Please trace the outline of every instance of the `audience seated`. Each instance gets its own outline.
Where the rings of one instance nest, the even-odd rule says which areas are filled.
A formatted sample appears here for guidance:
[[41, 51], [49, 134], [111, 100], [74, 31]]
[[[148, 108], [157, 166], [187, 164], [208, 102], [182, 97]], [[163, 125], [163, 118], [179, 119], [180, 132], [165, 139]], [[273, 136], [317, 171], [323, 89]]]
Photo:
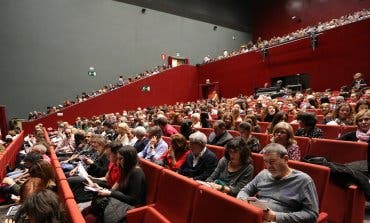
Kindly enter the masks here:
[[165, 167], [174, 171], [177, 171], [182, 165], [185, 162], [186, 158], [190, 152], [187, 140], [183, 135], [179, 134], [175, 134], [171, 136], [171, 144], [169, 148], [165, 154], [164, 155], [165, 159], [164, 160], [164, 165]]
[[262, 170], [254, 179], [243, 188], [242, 188], [237, 197], [238, 198], [247, 202], [252, 197], [257, 195], [258, 199], [267, 202], [268, 209], [263, 214], [264, 220], [280, 223], [285, 222], [298, 222], [296, 223], [306, 222], [315, 223], [317, 219], [319, 208], [318, 197], [314, 183], [310, 176], [298, 170], [292, 169], [288, 166], [288, 151], [281, 145], [276, 143], [272, 143], [263, 148], [263, 158], [267, 169]]
[[323, 131], [319, 128], [316, 127], [317, 120], [314, 114], [305, 112], [299, 112], [297, 116], [297, 121], [299, 122], [300, 128], [297, 130], [295, 135], [298, 136], [302, 136], [312, 138], [323, 138]]
[[205, 181], [213, 172], [217, 165], [217, 159], [215, 154], [209, 150], [208, 150], [206, 146], [207, 142], [207, 138], [205, 134], [198, 131], [193, 133], [189, 136], [190, 146], [191, 153], [188, 154], [185, 161], [178, 171], [179, 174], [187, 176], [193, 178], [194, 180], [198, 180]]
[[[98, 222], [122, 222], [125, 215], [121, 215], [120, 213], [132, 208], [141, 206], [145, 204], [146, 196], [146, 186], [145, 175], [142, 169], [138, 166], [138, 162], [136, 149], [132, 146], [126, 145], [119, 149], [118, 154], [118, 162], [121, 168], [122, 173], [119, 181], [114, 184], [111, 189], [101, 188], [98, 189], [98, 194], [100, 198], [106, 197], [110, 197], [110, 198], [103, 207], [100, 203], [92, 201], [91, 206], [83, 210], [83, 214], [87, 223]], [[117, 208], [119, 208], [119, 212], [117, 214]]]
[[287, 151], [289, 159], [295, 160], [299, 160], [301, 159], [299, 147], [297, 143], [294, 139], [294, 135], [292, 126], [288, 123], [284, 122], [280, 122], [274, 127], [273, 132], [273, 137], [271, 138], [271, 142], [280, 144], [281, 145], [285, 147]]
[[213, 125], [213, 127], [214, 131], [209, 135], [208, 140], [208, 144], [212, 145], [223, 146], [229, 141], [233, 138], [231, 134], [226, 130], [226, 126], [225, 122], [221, 120], [217, 120]]
[[224, 193], [229, 194], [232, 196], [236, 196], [239, 192], [248, 182], [252, 180], [254, 172], [254, 168], [252, 164], [252, 160], [250, 156], [251, 152], [247, 146], [246, 142], [242, 138], [238, 137], [228, 142], [225, 147], [225, 154], [223, 158], [219, 161], [217, 166], [211, 176], [207, 178], [206, 182], [209, 182], [208, 185], [213, 188]]
[[158, 164], [163, 165], [164, 159], [164, 155], [168, 149], [168, 145], [167, 144], [162, 138], [162, 131], [160, 127], [158, 126], [154, 126], [148, 129], [148, 136], [150, 140], [145, 147], [138, 155], [141, 159], [142, 158], [149, 160]]
[[250, 123], [246, 122], [240, 122], [238, 130], [239, 128], [240, 137], [244, 140], [246, 144], [248, 149], [252, 152], [259, 152], [260, 150], [260, 144], [259, 140], [255, 137], [251, 135], [252, 131], [252, 126]]

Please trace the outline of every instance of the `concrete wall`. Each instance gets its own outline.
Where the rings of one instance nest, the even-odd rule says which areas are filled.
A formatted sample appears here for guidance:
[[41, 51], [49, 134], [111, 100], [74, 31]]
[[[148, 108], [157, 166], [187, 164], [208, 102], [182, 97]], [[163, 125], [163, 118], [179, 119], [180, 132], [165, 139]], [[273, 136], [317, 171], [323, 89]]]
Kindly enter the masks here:
[[[129, 76], [145, 71], [163, 63], [160, 57], [161, 52], [172, 55], [179, 51], [182, 56], [190, 58], [190, 63], [195, 64], [200, 62], [204, 56], [208, 54], [212, 56], [220, 55], [224, 49], [231, 50], [250, 40], [250, 34], [226, 28], [220, 27], [214, 32], [212, 24], [202, 22], [148, 9], [145, 14], [141, 14], [141, 7], [110, 0], [1, 0], [0, 6], [0, 104], [6, 105], [9, 118], [16, 117], [21, 118], [26, 117], [27, 113], [34, 110], [45, 111], [47, 105], [58, 105], [66, 99], [70, 99], [84, 91], [89, 92], [98, 89], [104, 85], [116, 82], [118, 76], [122, 74]], [[95, 67], [98, 75], [93, 78], [86, 75], [90, 66]]]

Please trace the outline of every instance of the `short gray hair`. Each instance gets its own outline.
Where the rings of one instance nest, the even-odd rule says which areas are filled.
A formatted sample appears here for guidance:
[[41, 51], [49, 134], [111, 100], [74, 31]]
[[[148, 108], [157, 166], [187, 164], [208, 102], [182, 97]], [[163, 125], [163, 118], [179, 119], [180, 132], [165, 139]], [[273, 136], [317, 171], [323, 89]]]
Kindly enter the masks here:
[[191, 142], [198, 143], [204, 145], [208, 144], [207, 143], [207, 136], [203, 133], [199, 131], [195, 131], [197, 132], [191, 134], [189, 137], [189, 141]]
[[143, 126], [140, 126], [136, 127], [133, 131], [134, 134], [137, 135], [135, 134], [143, 136], [146, 135], [147, 131], [146, 130]]
[[266, 146], [265, 147], [262, 151], [263, 154], [268, 154], [275, 153], [279, 155], [281, 157], [285, 157], [283, 156], [288, 155], [288, 153], [286, 149], [283, 145], [276, 143], [271, 143]]

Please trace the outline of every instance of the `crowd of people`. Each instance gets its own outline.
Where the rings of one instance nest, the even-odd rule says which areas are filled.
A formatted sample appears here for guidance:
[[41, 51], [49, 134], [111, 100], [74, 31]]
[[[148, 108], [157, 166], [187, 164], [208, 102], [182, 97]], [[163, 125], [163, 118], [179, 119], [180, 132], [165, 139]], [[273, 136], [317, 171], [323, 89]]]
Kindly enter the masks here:
[[[102, 219], [109, 220], [111, 216], [101, 215], [100, 204], [106, 197], [110, 197], [109, 202], [115, 201], [125, 210], [145, 204], [146, 188], [145, 175], [137, 163], [140, 157], [191, 178], [214, 189], [246, 201], [258, 191], [259, 199], [277, 201], [270, 203], [270, 210], [264, 213], [264, 219], [268, 220], [300, 222], [306, 220], [312, 223], [318, 216], [318, 202], [315, 187], [308, 175], [290, 168], [287, 164], [288, 159], [301, 160], [300, 148], [294, 139], [296, 135], [308, 137], [323, 137], [323, 131], [316, 127], [317, 120], [314, 113], [309, 113], [309, 109], [320, 110], [325, 117], [323, 123], [330, 125], [357, 125], [357, 130], [341, 136], [340, 140], [370, 142], [370, 113], [369, 109], [370, 90], [364, 81], [357, 79], [362, 76], [356, 74], [349, 92], [340, 91], [334, 92], [328, 89], [324, 92], [315, 92], [307, 88], [305, 92], [292, 92], [281, 98], [272, 98], [266, 94], [254, 99], [254, 95], [235, 98], [214, 100], [205, 100], [146, 108], [139, 108], [133, 111], [100, 115], [89, 119], [78, 117], [73, 124], [62, 122], [58, 123], [58, 129], [50, 131], [50, 137], [77, 202], [81, 204], [88, 204], [82, 212], [87, 222], [97, 222]], [[37, 153], [44, 161], [38, 161], [40, 167], [48, 164], [47, 146], [38, 146], [39, 134], [35, 136], [27, 136], [32, 149], [26, 156], [25, 161], [32, 154]], [[261, 121], [271, 122], [265, 133], [272, 134], [271, 143], [262, 149], [259, 140], [251, 134], [261, 131], [257, 124]], [[304, 193], [306, 197], [289, 197], [289, 202], [277, 198], [278, 194], [269, 192], [281, 190], [281, 185], [294, 189], [296, 194], [303, 194], [302, 187], [310, 193]], [[262, 153], [265, 160], [266, 169], [253, 178], [254, 170], [251, 152]], [[209, 149], [210, 145], [225, 147], [225, 155], [219, 161], [216, 154]], [[9, 185], [11, 193], [20, 195], [16, 186], [19, 182], [7, 178], [2, 182]], [[53, 190], [53, 177], [43, 176], [43, 188]], [[294, 116], [293, 122], [299, 123], [300, 127], [295, 133], [288, 121], [288, 116]], [[208, 137], [198, 128], [213, 128]], [[82, 165], [88, 175], [84, 178], [80, 173]], [[228, 130], [238, 131], [238, 137], [231, 135]], [[301, 204], [291, 210], [291, 202]], [[95, 188], [95, 192], [86, 189], [86, 185]], [[299, 181], [303, 186], [291, 187]], [[28, 173], [34, 173], [29, 166]], [[37, 174], [31, 178], [40, 178]], [[23, 197], [16, 201], [24, 201]], [[97, 191], [99, 199], [95, 197]], [[266, 188], [267, 181], [270, 186]]]
[[278, 37], [273, 37], [269, 40], [264, 40], [259, 36], [255, 44], [251, 41], [246, 44], [241, 46], [240, 49], [230, 52], [225, 50], [222, 55], [215, 58], [212, 58], [208, 55], [204, 57], [203, 63], [208, 63], [212, 62], [244, 53], [260, 50], [282, 44], [292, 41], [300, 39], [305, 37], [309, 37], [334, 28], [355, 22], [370, 18], [370, 9], [365, 9], [346, 15], [342, 16], [342, 17], [325, 22], [320, 22], [314, 26], [309, 26], [305, 28], [300, 29], [286, 35]]

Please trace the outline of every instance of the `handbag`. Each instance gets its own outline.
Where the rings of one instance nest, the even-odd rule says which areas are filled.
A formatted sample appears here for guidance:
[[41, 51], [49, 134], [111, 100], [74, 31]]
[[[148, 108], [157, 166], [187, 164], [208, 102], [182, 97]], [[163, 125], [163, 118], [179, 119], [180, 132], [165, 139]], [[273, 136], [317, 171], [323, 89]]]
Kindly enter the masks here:
[[129, 210], [133, 208], [133, 207], [128, 204], [117, 199], [112, 197], [96, 196], [95, 196], [92, 201], [91, 206], [91, 212], [96, 216], [103, 222], [108, 223], [120, 223], [124, 222], [126, 215], [127, 210]]

